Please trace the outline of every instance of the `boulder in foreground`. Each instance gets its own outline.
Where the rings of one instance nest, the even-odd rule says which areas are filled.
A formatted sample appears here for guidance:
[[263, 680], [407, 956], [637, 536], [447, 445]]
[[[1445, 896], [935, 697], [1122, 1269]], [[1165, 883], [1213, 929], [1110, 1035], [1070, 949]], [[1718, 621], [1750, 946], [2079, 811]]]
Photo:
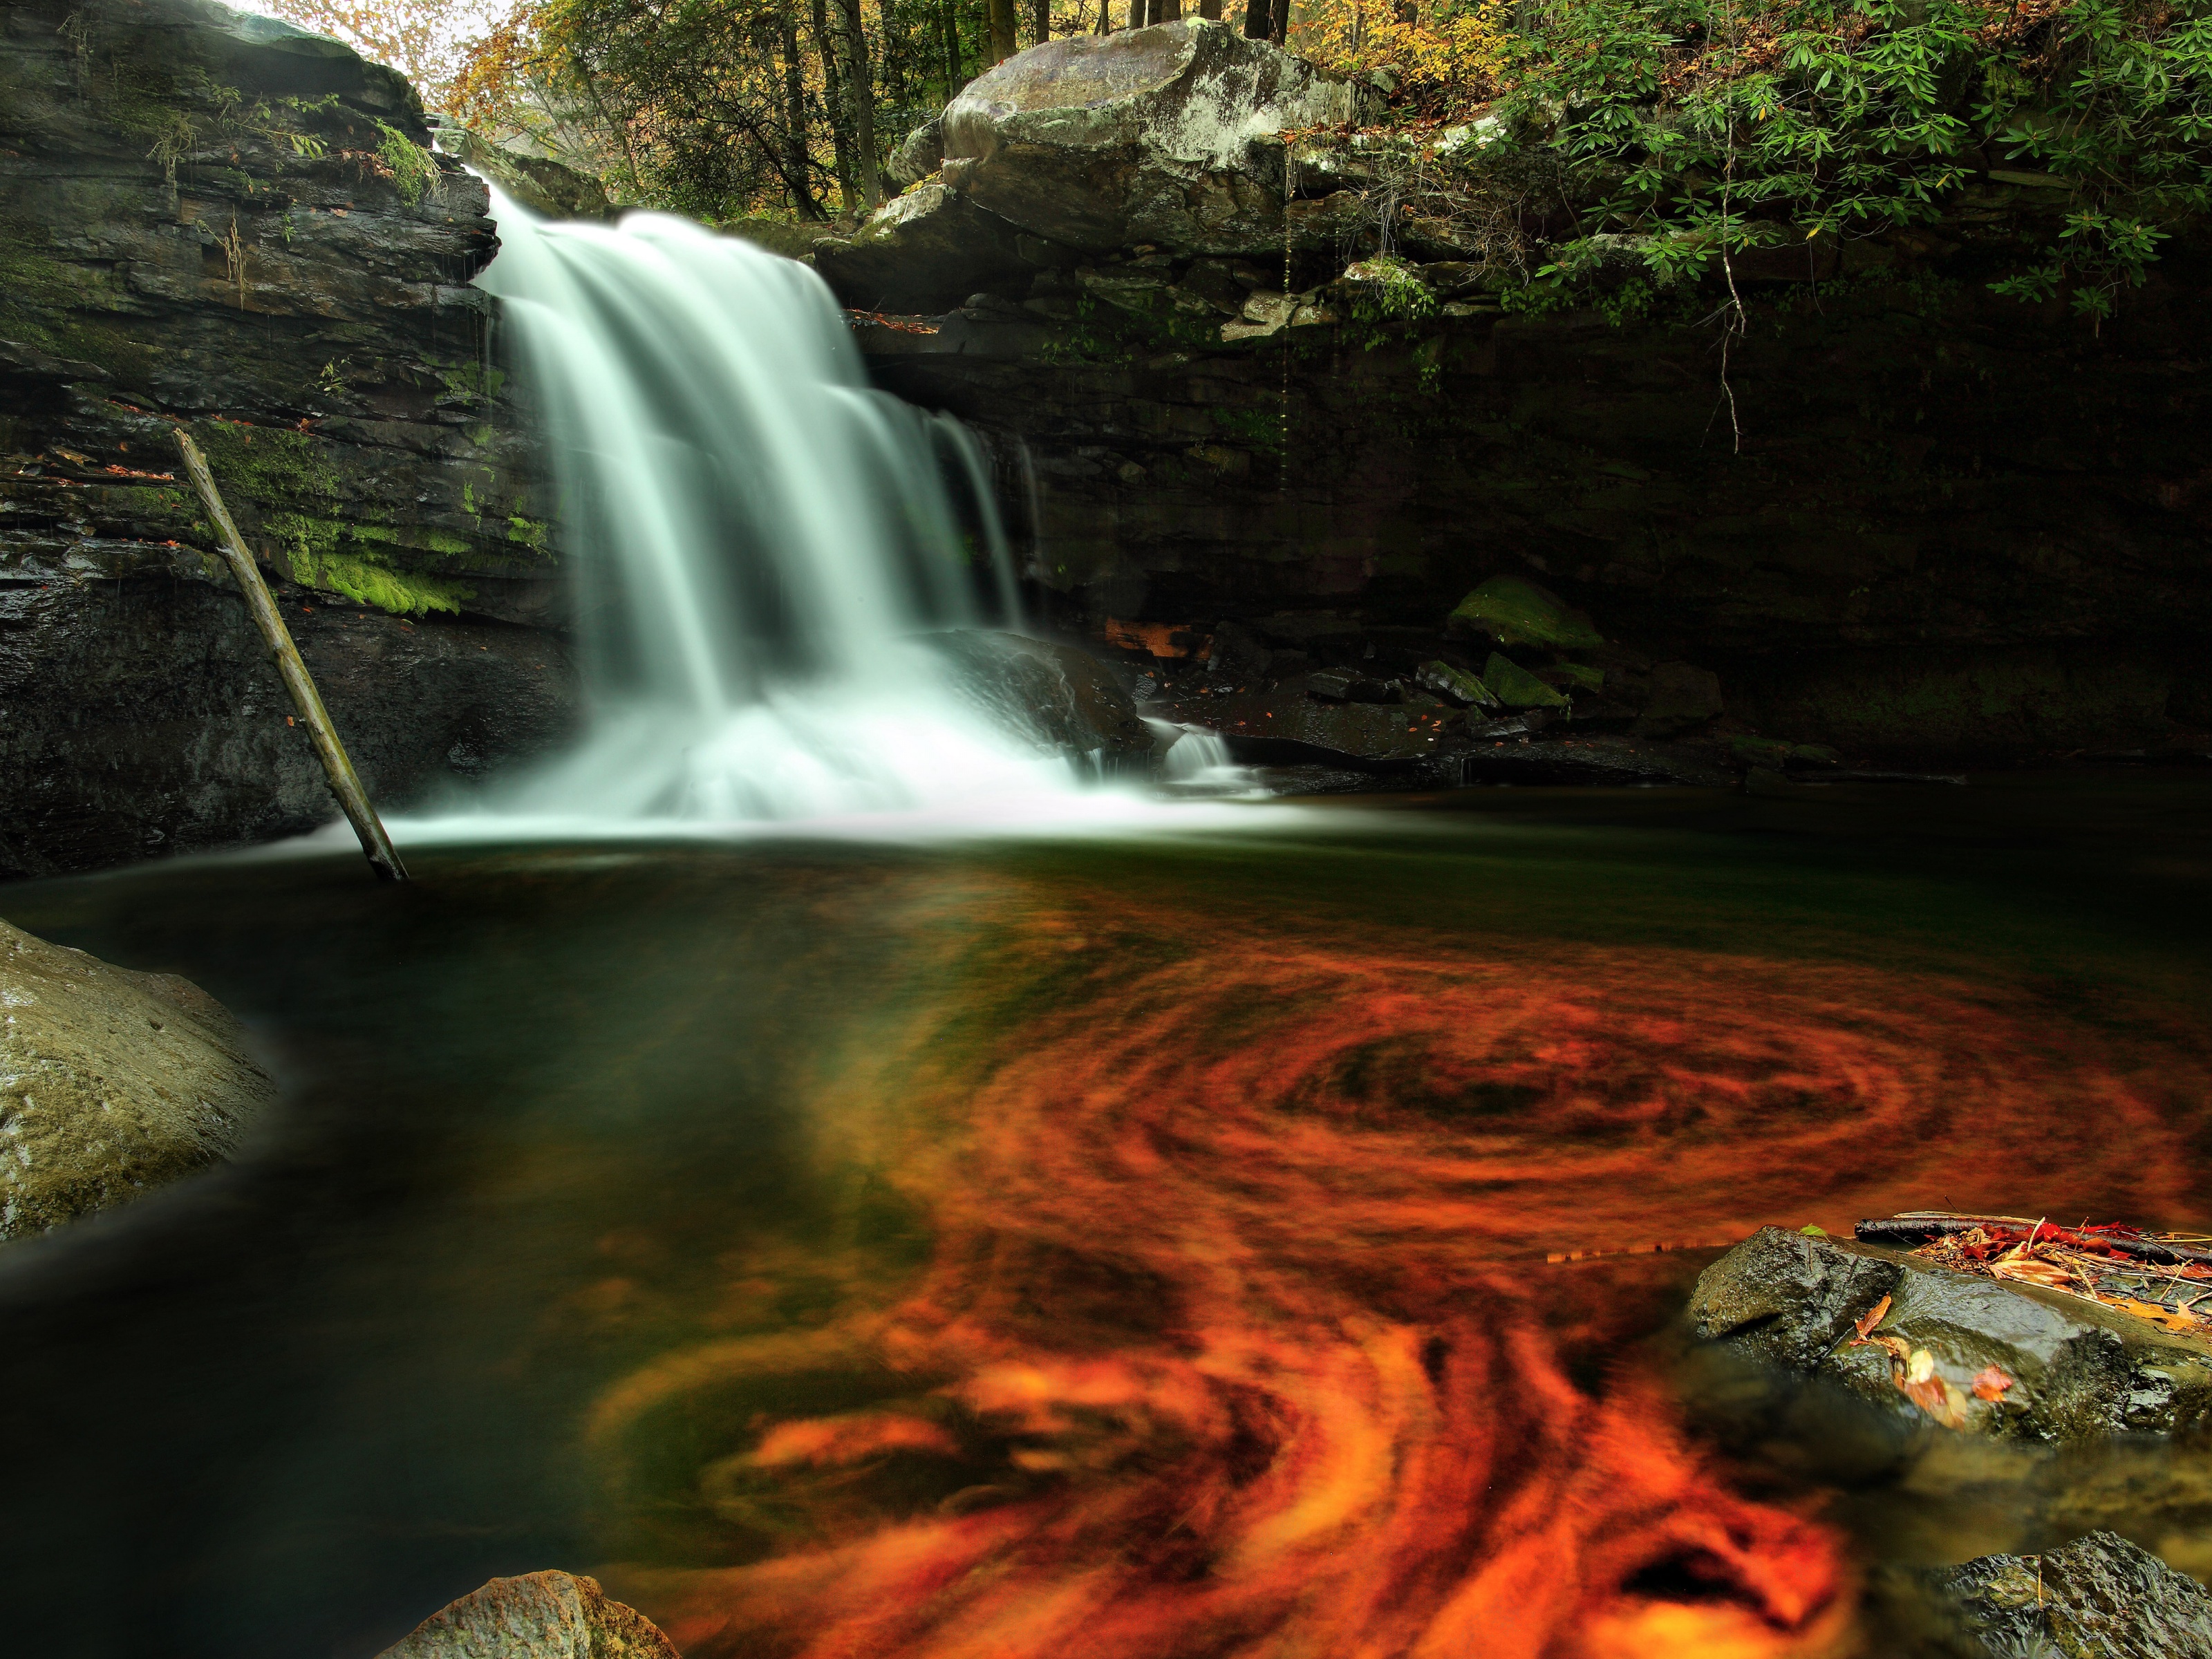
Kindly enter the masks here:
[[596, 1580], [554, 1570], [495, 1579], [430, 1617], [378, 1659], [678, 1659], [678, 1650], [661, 1632], [636, 1610], [607, 1597]]
[[1995, 1437], [2076, 1442], [2126, 1431], [2172, 1432], [2212, 1419], [2212, 1342], [2164, 1331], [2144, 1321], [2058, 1291], [1953, 1271], [1901, 1250], [1765, 1227], [1701, 1274], [1688, 1310], [1693, 1334], [1772, 1366], [1831, 1382], [1898, 1414]]
[[1992, 1655], [2046, 1655], [2078, 1659], [2212, 1659], [2212, 1596], [2197, 1581], [2115, 1534], [2098, 1531], [2040, 1555], [1991, 1555], [1923, 1574], [1923, 1585], [1940, 1610], [1968, 1641]]
[[117, 969], [81, 952], [49, 944], [0, 921], [0, 1239], [40, 1232], [205, 1167], [234, 1152], [248, 1123], [276, 1097], [274, 1082], [249, 1058], [238, 1023], [216, 1000], [181, 977]]

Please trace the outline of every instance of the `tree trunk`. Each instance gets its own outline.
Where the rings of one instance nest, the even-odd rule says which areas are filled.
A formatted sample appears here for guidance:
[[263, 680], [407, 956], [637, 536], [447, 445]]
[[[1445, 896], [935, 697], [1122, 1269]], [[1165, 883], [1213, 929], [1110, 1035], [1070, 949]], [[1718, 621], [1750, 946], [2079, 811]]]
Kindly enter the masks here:
[[1273, 0], [1247, 0], [1243, 33], [1248, 39], [1266, 40], [1272, 36]]
[[1200, 18], [1211, 21], [1220, 21], [1223, 9], [1223, 0], [1200, 0], [1198, 15]]
[[845, 127], [845, 73], [836, 61], [836, 44], [830, 34], [830, 9], [823, 0], [814, 0], [814, 50], [823, 64], [823, 111], [830, 120], [830, 153], [836, 174], [838, 204], [848, 215], [860, 206], [860, 195], [852, 183], [852, 137]]
[[854, 215], [859, 204], [848, 126], [842, 76], [828, 20], [825, 0], [811, 0], [811, 25], [818, 58], [824, 77], [823, 100], [832, 135], [834, 172], [839, 188], [841, 207], [845, 215]]
[[1291, 0], [1273, 0], [1270, 39], [1279, 46], [1285, 46], [1290, 13]]
[[1182, 14], [1182, 0], [1152, 0], [1150, 14], [1152, 23], [1159, 23], [1179, 21]]
[[805, 88], [793, 0], [782, 0], [778, 15], [784, 73], [785, 172], [793, 195], [794, 210], [802, 220], [820, 221], [826, 217], [812, 192], [810, 179], [812, 165], [806, 132]]
[[1051, 0], [1033, 0], [1032, 11], [1032, 25], [1033, 44], [1042, 44], [1051, 40]]
[[865, 205], [872, 210], [883, 201], [874, 122], [874, 94], [871, 66], [860, 0], [840, 0], [848, 57], [847, 91], [850, 100], [857, 160], [858, 181]]
[[988, 0], [988, 17], [993, 63], [1001, 62], [1013, 55], [1018, 49], [1016, 15], [1013, 0]]
[[947, 101], [956, 95], [965, 83], [963, 70], [963, 55], [959, 34], [957, 8], [957, 0], [943, 0], [941, 15], [945, 58]]

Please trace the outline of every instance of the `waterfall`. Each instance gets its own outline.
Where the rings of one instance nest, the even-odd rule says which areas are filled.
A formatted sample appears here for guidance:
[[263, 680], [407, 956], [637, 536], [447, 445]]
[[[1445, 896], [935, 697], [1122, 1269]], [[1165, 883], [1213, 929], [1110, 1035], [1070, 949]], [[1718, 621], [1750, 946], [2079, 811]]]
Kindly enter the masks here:
[[508, 810], [630, 818], [798, 818], [915, 807], [1073, 787], [1065, 765], [989, 724], [951, 688], [948, 664], [915, 636], [933, 629], [1012, 625], [1018, 592], [981, 447], [963, 426], [872, 389], [836, 301], [811, 270], [673, 216], [633, 212], [619, 226], [540, 222], [494, 190], [502, 247], [477, 284], [498, 297], [551, 443], [559, 520], [577, 569], [591, 729], [579, 750], [507, 797]]

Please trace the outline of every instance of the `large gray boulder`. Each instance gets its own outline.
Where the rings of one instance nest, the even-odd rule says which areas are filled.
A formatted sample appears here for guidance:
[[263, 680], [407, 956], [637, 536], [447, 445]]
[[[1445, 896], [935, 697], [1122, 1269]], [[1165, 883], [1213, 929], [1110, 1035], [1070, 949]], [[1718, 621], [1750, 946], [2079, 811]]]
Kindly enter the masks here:
[[380, 1656], [378, 1659], [678, 1659], [678, 1650], [661, 1632], [636, 1610], [607, 1597], [595, 1579], [556, 1571], [494, 1579], [445, 1607]]
[[970, 83], [947, 107], [942, 118], [943, 179], [948, 189], [1031, 234], [1094, 252], [1149, 242], [1181, 254], [1242, 254], [1279, 248], [1283, 234], [1283, 131], [1352, 121], [1363, 113], [1363, 95], [1352, 84], [1216, 21], [1190, 20], [1107, 35], [1063, 37], [1015, 55]]
[[251, 1121], [275, 1098], [275, 1085], [249, 1056], [237, 1022], [212, 998], [181, 977], [117, 969], [81, 952], [49, 944], [0, 921], [0, 1239], [40, 1232], [216, 1163], [234, 1151]]
[[[2052, 1290], [1957, 1272], [1893, 1249], [1764, 1228], [1702, 1273], [1688, 1309], [1692, 1334], [1765, 1364], [1834, 1382], [1899, 1417], [2003, 1437], [2079, 1442], [2125, 1431], [2172, 1432], [2212, 1419], [2212, 1342], [2167, 1333], [2143, 1321]], [[1901, 1346], [1856, 1342], [1856, 1328], [1887, 1297], [1890, 1304], [1868, 1334]], [[1993, 1366], [2008, 1380], [2002, 1387], [1975, 1385]], [[1921, 1392], [1917, 1400], [1899, 1384], [1900, 1364]]]

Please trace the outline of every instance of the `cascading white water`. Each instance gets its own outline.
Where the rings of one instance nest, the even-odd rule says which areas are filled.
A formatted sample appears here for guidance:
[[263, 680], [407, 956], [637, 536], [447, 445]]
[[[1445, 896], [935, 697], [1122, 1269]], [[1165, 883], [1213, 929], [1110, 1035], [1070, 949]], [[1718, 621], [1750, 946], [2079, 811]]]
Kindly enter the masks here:
[[[925, 806], [1074, 787], [1066, 766], [993, 726], [953, 690], [944, 659], [913, 637], [927, 629], [983, 625], [986, 597], [1006, 623], [1017, 593], [981, 450], [964, 428], [871, 389], [835, 299], [807, 268], [666, 215], [630, 214], [617, 227], [538, 222], [495, 191], [502, 248], [478, 284], [500, 298], [554, 447], [560, 519], [581, 574], [592, 728], [580, 751], [507, 798], [509, 811], [633, 818], [798, 818]], [[944, 482], [948, 470], [966, 483], [968, 513]]]

